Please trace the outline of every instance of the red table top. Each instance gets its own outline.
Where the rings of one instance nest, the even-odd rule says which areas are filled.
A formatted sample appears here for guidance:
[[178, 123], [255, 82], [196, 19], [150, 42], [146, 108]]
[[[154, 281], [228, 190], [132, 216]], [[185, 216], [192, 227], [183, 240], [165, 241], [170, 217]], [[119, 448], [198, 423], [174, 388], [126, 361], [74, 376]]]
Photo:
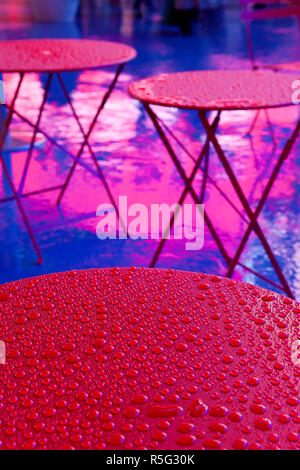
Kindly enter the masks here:
[[12, 40], [0, 42], [0, 72], [53, 72], [74, 71], [86, 69], [90, 69], [125, 63], [136, 57], [136, 51], [132, 47], [118, 43], [105, 41], [84, 39], [27, 39], [25, 40]]
[[0, 366], [0, 449], [214, 449], [300, 449], [299, 362], [296, 349], [300, 342], [299, 329], [300, 305], [278, 294], [244, 283], [214, 276], [177, 271], [135, 268], [112, 268], [55, 274], [13, 282], [0, 287], [0, 340], [6, 343], [6, 364]]
[[135, 98], [146, 103], [185, 109], [206, 110], [227, 110], [256, 109], [283, 106], [292, 104], [292, 82], [299, 77], [270, 71], [254, 71], [196, 71], [165, 74], [140, 80], [131, 84], [128, 92]]

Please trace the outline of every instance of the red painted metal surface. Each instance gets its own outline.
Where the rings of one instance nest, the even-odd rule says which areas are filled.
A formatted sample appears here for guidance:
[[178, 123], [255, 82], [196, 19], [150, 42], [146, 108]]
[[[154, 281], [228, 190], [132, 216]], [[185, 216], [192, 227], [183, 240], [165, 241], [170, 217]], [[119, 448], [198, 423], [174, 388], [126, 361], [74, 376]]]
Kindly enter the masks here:
[[215, 276], [176, 271], [135, 268], [111, 268], [48, 275], [9, 283], [0, 287], [0, 340], [6, 344], [6, 364], [0, 366], [0, 449], [215, 449], [300, 449], [299, 383], [300, 371], [297, 349], [300, 342], [299, 329], [300, 304], [272, 292], [244, 283]]
[[130, 85], [129, 91], [132, 96], [146, 103], [174, 107], [182, 109], [211, 110], [234, 110], [267, 108], [283, 106], [292, 104], [291, 83], [299, 77], [270, 71], [193, 71], [158, 75], [140, 80]]
[[19, 40], [1, 41], [0, 46], [0, 72], [58, 72], [84, 70], [125, 63], [136, 57], [136, 50], [124, 44], [106, 41], [85, 39], [29, 39], [27, 40]]

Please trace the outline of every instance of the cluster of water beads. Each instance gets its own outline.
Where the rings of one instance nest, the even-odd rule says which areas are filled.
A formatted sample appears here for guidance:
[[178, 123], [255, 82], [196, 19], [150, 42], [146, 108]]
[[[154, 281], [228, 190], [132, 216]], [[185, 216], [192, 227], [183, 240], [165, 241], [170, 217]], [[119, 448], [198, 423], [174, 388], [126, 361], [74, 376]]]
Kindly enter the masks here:
[[193, 71], [191, 72], [180, 72], [160, 75], [139, 80], [130, 85], [129, 91], [132, 96], [142, 101], [149, 103], [186, 109], [196, 109], [200, 110], [211, 109], [223, 110], [265, 108], [291, 104], [291, 85], [298, 76], [282, 73], [275, 73], [271, 71]]
[[55, 274], [11, 283], [0, 287], [0, 339], [6, 343], [7, 364], [0, 367], [0, 449], [283, 449], [300, 449], [299, 385], [300, 369], [291, 359], [291, 344], [299, 339], [299, 304], [277, 294], [243, 283], [209, 275], [137, 268], [113, 268]]
[[123, 63], [133, 59], [136, 55], [136, 51], [132, 47], [119, 43], [87, 39], [48, 39], [41, 39], [16, 40], [2, 41], [0, 44], [0, 69], [7, 72], [52, 71], [81, 70]]

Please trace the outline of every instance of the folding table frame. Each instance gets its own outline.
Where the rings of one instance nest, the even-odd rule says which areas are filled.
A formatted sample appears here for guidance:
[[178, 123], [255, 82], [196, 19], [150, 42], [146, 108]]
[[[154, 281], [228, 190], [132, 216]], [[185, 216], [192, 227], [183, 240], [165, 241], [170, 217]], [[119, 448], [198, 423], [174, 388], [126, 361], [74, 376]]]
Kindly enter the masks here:
[[[242, 267], [277, 288], [285, 292], [290, 298], [294, 298], [290, 288], [262, 229], [259, 224], [258, 219], [284, 161], [287, 159], [300, 130], [300, 118], [298, 121], [290, 137], [286, 142], [279, 156], [264, 190], [256, 209], [252, 209], [236, 176], [216, 136], [217, 126], [220, 118], [221, 110], [210, 125], [206, 111], [199, 110], [198, 115], [206, 133], [206, 141], [197, 160], [192, 156], [156, 114], [148, 103], [143, 102], [144, 107], [177, 169], [183, 180], [185, 187], [180, 197], [178, 204], [182, 204], [188, 192], [196, 204], [204, 204], [205, 183], [209, 180], [220, 190], [209, 174], [208, 160], [209, 156], [209, 143], [213, 147], [247, 215], [247, 220], [227, 196], [221, 191], [231, 205], [239, 214], [248, 225], [234, 256], [229, 255], [208, 214], [205, 213], [206, 224], [222, 255], [228, 267], [226, 276], [231, 278], [237, 265]], [[252, 231], [256, 233], [279, 279], [279, 284], [241, 263], [240, 258]], [[187, 175], [166, 133], [171, 135], [185, 152], [194, 162], [194, 167], [189, 177]], [[169, 225], [150, 263], [150, 268], [155, 266], [166, 241], [166, 237], [170, 232], [175, 222], [176, 214], [172, 214]], [[193, 188], [192, 183], [199, 168], [203, 173], [201, 196], [199, 197]], [[200, 165], [204, 162], [204, 167]]]
[[[20, 113], [16, 108], [16, 102], [20, 92], [24, 79], [25, 73], [20, 73], [19, 78], [11, 103], [6, 105], [8, 112], [4, 124], [3, 132], [0, 138], [0, 160], [2, 164], [4, 173], [7, 179], [12, 192], [12, 196], [0, 199], [0, 203], [15, 200], [17, 204], [32, 242], [38, 258], [37, 263], [41, 263], [43, 258], [22, 203], [22, 198], [51, 191], [60, 190], [56, 204], [60, 203], [77, 165], [79, 165], [83, 167], [101, 180], [108, 196], [115, 209], [119, 218], [119, 211], [105, 177], [90, 143], [89, 139], [101, 112], [110, 96], [123, 69], [125, 64], [123, 63], [118, 66], [111, 82], [99, 105], [96, 113], [91, 123], [87, 132], [85, 132], [71, 99], [60, 72], [47, 72], [47, 78], [42, 100], [37, 117], [36, 122], [32, 122], [25, 116]], [[33, 153], [35, 141], [38, 133], [42, 134], [50, 143], [60, 149], [70, 157], [73, 162], [66, 179], [63, 184], [29, 192], [23, 192], [26, 179]], [[40, 127], [42, 117], [49, 93], [51, 83], [54, 76], [56, 76], [68, 104], [77, 123], [83, 139], [82, 143], [76, 155], [74, 155]], [[14, 115], [19, 118], [33, 128], [33, 133], [26, 159], [24, 168], [19, 187], [17, 188], [10, 174], [2, 153], [3, 146], [12, 120]], [[81, 158], [85, 148], [87, 148], [94, 166], [94, 170], [86, 163]]]

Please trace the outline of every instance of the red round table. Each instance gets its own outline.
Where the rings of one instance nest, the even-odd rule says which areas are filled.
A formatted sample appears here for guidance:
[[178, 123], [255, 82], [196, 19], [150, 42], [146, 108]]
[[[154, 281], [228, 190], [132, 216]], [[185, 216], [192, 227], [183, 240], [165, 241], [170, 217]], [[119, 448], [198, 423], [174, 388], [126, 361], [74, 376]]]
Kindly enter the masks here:
[[26, 73], [31, 72], [39, 73], [44, 72], [55, 72], [76, 71], [97, 68], [125, 63], [135, 58], [137, 52], [132, 47], [119, 43], [114, 42], [86, 39], [27, 39], [25, 40], [9, 40], [0, 42], [0, 72], [7, 72]]
[[[292, 105], [292, 83], [298, 77], [287, 74], [268, 71], [209, 71], [173, 72], [143, 79], [131, 84], [129, 88], [130, 95], [142, 102], [177, 170], [181, 176], [185, 187], [177, 204], [182, 205], [189, 192], [196, 204], [203, 204], [205, 195], [206, 184], [208, 180], [214, 185], [232, 207], [248, 225], [234, 256], [230, 256], [224, 244], [216, 230], [209, 214], [205, 212], [205, 221], [220, 251], [227, 266], [226, 276], [230, 278], [238, 264], [284, 292], [293, 299], [293, 294], [278, 262], [261, 227], [258, 222], [258, 218], [265, 204], [283, 163], [287, 158], [300, 131], [300, 120], [299, 118], [290, 137], [286, 142], [277, 160], [275, 160], [273, 169], [259, 201], [254, 210], [250, 205], [238, 177], [233, 170], [232, 159], [226, 156], [216, 135], [221, 112], [236, 110], [257, 110]], [[193, 156], [171, 129], [159, 118], [151, 105], [165, 106], [197, 111], [206, 135], [206, 141], [199, 155]], [[240, 262], [241, 255], [252, 232], [256, 234], [261, 243], [278, 278], [278, 282], [268, 278], [261, 273], [257, 272]], [[231, 199], [222, 190], [222, 185], [215, 181], [209, 173], [209, 143], [213, 147], [245, 212], [245, 216]], [[173, 141], [190, 158], [194, 161], [193, 172], [188, 176], [173, 145]], [[193, 182], [199, 169], [203, 172], [202, 188], [200, 197], [193, 187]], [[168, 237], [164, 236], [161, 241], [149, 267], [154, 267]], [[207, 112], [215, 111], [216, 115], [211, 123], [208, 121]], [[169, 231], [174, 224], [175, 217], [171, 217], [169, 227]]]
[[[122, 71], [125, 64], [136, 57], [136, 51], [132, 47], [122, 44], [113, 42], [87, 39], [30, 39], [28, 40], [12, 40], [0, 42], [0, 73], [19, 73], [19, 79], [12, 100], [7, 106], [8, 110], [0, 140], [0, 160], [13, 195], [0, 199], [0, 203], [15, 200], [20, 211], [38, 257], [38, 263], [42, 263], [42, 256], [22, 203], [22, 198], [50, 191], [59, 191], [57, 201], [59, 205], [78, 163], [101, 180], [110, 199], [118, 215], [118, 208], [115, 202], [111, 191], [89, 140], [99, 116], [111, 94]], [[117, 65], [116, 71], [104, 95], [99, 98], [100, 104], [95, 103], [95, 115], [92, 119], [89, 128], [85, 130], [74, 107], [69, 93], [62, 77], [62, 73], [107, 67]], [[44, 136], [49, 142], [71, 158], [72, 165], [63, 184], [24, 193], [24, 187], [35, 143], [38, 133]], [[76, 156], [41, 127], [41, 121], [54, 75], [58, 80], [59, 84], [76, 122], [83, 139]], [[33, 132], [20, 184], [17, 187], [1, 154], [13, 116], [18, 117], [33, 128]], [[16, 109], [16, 103], [24, 81], [24, 76], [28, 73], [45, 73], [47, 77], [43, 97], [34, 123]], [[85, 149], [89, 152], [94, 169], [81, 158]]]
[[134, 268], [112, 268], [53, 274], [9, 283], [0, 287], [0, 340], [6, 348], [6, 363], [0, 366], [0, 449], [283, 449], [300, 449], [299, 385], [300, 365], [297, 348], [300, 344], [299, 318], [300, 305], [285, 297], [248, 284], [216, 276], [169, 270]]
[[171, 73], [142, 79], [131, 84], [128, 92], [135, 98], [145, 103], [154, 104], [182, 109], [207, 110], [214, 110], [221, 111], [228, 110], [255, 109], [267, 108], [291, 105], [291, 86], [293, 79], [290, 75], [268, 71], [218, 71], [209, 70], [205, 71], [198, 71]]

